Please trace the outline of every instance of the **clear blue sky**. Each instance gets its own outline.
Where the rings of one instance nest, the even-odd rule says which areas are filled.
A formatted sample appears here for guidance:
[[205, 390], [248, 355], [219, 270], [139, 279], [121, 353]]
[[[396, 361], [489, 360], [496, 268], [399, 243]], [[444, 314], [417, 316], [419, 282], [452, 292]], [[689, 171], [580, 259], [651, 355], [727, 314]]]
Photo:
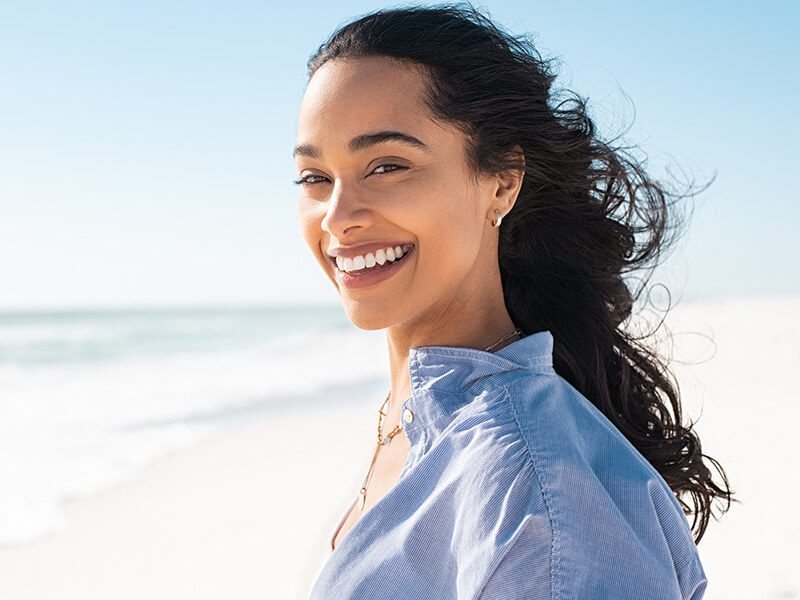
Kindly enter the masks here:
[[[0, 307], [183, 305], [337, 302], [336, 294], [303, 243], [297, 226], [295, 173], [291, 153], [308, 56], [339, 23], [389, 3], [337, 2], [166, 1], [42, 2], [31, 0], [0, 5]], [[601, 129], [613, 133], [636, 117], [625, 141], [642, 146], [654, 172], [685, 170], [701, 181], [717, 173], [716, 183], [697, 199], [689, 235], [653, 279], [670, 285], [674, 298], [693, 299], [800, 293], [796, 228], [800, 225], [800, 201], [792, 178], [799, 167], [797, 3], [689, 2], [481, 2], [494, 19], [515, 32], [530, 31], [544, 56], [557, 56], [562, 62], [558, 83], [587, 96]]]

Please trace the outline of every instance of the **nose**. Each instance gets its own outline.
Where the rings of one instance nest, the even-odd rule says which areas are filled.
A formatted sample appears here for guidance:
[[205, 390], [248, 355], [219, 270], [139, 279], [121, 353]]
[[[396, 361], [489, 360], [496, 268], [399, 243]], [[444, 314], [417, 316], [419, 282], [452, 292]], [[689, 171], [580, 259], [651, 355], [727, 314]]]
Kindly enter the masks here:
[[353, 188], [345, 189], [340, 180], [335, 185], [328, 202], [326, 213], [321, 222], [321, 229], [335, 238], [343, 238], [352, 228], [368, 228], [374, 221], [374, 212]]

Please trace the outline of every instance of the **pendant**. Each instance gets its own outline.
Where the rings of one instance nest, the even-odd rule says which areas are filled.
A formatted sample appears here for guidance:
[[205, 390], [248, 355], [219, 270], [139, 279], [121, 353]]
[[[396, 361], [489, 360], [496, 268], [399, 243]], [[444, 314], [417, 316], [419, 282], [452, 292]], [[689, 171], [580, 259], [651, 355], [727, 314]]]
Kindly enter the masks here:
[[362, 487], [359, 493], [359, 510], [363, 510], [365, 504], [366, 490], [366, 489]]

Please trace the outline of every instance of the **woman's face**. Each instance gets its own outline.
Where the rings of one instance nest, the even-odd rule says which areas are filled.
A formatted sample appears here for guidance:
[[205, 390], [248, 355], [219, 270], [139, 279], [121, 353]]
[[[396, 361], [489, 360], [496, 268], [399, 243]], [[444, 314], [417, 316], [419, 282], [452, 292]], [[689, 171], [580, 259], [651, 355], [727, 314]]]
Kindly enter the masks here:
[[[303, 237], [323, 270], [337, 290], [350, 320], [362, 329], [381, 329], [404, 323], [411, 325], [458, 311], [458, 306], [486, 289], [487, 278], [497, 273], [497, 230], [491, 227], [496, 181], [482, 178], [478, 184], [471, 183], [466, 160], [464, 134], [433, 119], [423, 105], [423, 75], [415, 68], [385, 57], [353, 60], [331, 60], [320, 67], [309, 82], [300, 109], [295, 157], [298, 179], [305, 180], [300, 189], [299, 214]], [[400, 261], [385, 249], [399, 247], [406, 250]], [[364, 137], [382, 132], [397, 132], [411, 137], [400, 140], [395, 135]], [[339, 256], [345, 271], [341, 270], [332, 254]]]

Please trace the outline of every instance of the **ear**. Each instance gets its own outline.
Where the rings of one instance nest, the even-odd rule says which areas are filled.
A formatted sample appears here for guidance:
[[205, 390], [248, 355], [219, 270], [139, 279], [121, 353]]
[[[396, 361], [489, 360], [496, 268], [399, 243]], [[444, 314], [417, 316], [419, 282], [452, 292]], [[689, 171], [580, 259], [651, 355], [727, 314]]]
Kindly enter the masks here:
[[495, 209], [499, 210], [503, 216], [507, 215], [514, 206], [523, 182], [525, 171], [525, 158], [522, 148], [517, 144], [510, 154], [518, 159], [516, 166], [496, 175], [496, 185], [491, 210], [490, 220], [496, 217]]

